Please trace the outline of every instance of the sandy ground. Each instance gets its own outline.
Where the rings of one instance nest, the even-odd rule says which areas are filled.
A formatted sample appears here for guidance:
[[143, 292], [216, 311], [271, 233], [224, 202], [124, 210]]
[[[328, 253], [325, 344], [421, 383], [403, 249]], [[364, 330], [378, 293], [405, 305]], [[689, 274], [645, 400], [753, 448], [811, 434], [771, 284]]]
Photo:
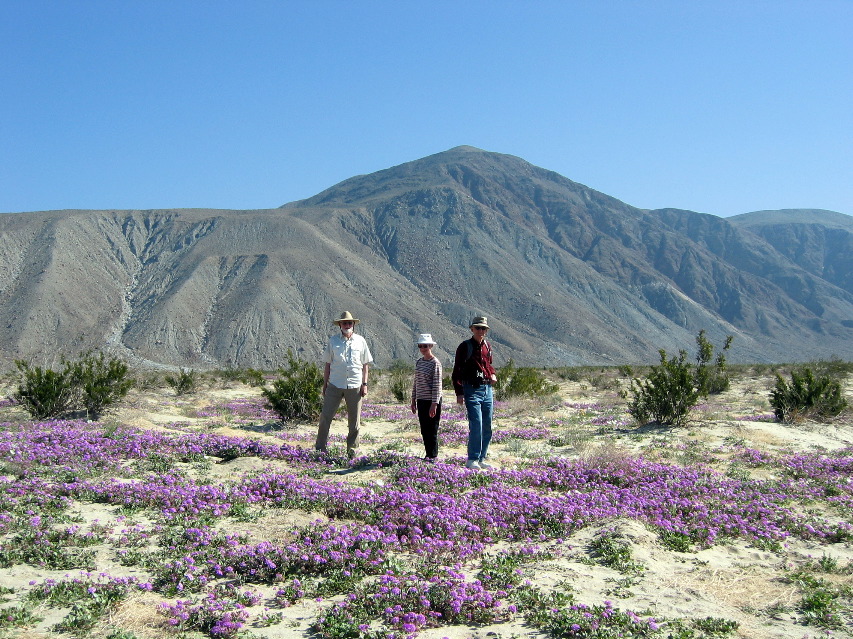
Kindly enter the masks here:
[[[853, 566], [853, 549], [849, 543], [823, 544], [792, 539], [779, 551], [759, 550], [744, 540], [733, 540], [697, 552], [679, 553], [661, 546], [655, 534], [638, 521], [622, 519], [586, 527], [567, 538], [554, 559], [523, 565], [524, 576], [543, 589], [565, 581], [571, 584], [577, 601], [595, 603], [611, 599], [616, 607], [663, 617], [720, 617], [740, 623], [734, 636], [758, 639], [796, 639], [825, 636], [819, 628], [799, 624], [795, 606], [802, 594], [782, 577], [783, 569], [828, 555], [843, 565]], [[849, 414], [831, 424], [806, 423], [790, 426], [764, 421], [742, 421], [744, 415], [769, 414], [768, 394], [771, 378], [738, 378], [729, 391], [703, 404], [688, 425], [681, 428], [639, 427], [626, 420], [622, 426], [604, 429], [588, 423], [586, 406], [611, 407], [612, 413], [624, 415], [626, 400], [619, 396], [619, 387], [600, 389], [587, 382], [561, 382], [558, 396], [548, 401], [516, 400], [503, 407], [494, 427], [498, 430], [535, 420], [560, 420], [566, 424], [566, 446], [555, 448], [540, 441], [513, 441], [492, 446], [492, 460], [499, 469], [544, 455], [594, 458], [636, 455], [658, 456], [665, 450], [670, 463], [689, 463], [698, 450], [710, 451], [732, 441], [767, 452], [832, 451], [853, 445], [853, 427]], [[211, 383], [195, 394], [176, 398], [171, 388], [132, 392], [117, 412], [102, 421], [162, 430], [188, 427], [278, 442], [273, 424], [259, 424], [251, 429], [196, 416], [199, 409], [225, 401], [260, 395], [255, 387]], [[91, 636], [109, 637], [110, 628], [122, 628], [138, 639], [170, 636], [156, 607], [165, 599], [154, 592], [134, 595], [117, 608]], [[389, 448], [420, 457], [423, 453], [415, 419], [393, 421], [371, 418], [365, 421], [363, 453]], [[589, 560], [588, 543], [604, 528], [617, 530], [630, 544], [634, 559], [646, 568], [635, 579]], [[266, 628], [250, 627], [252, 636], [274, 639], [305, 639], [311, 636], [310, 626], [329, 601], [308, 601], [283, 610], [284, 622]], [[324, 518], [318, 512], [276, 511], [255, 521], [226, 526], [249, 534], [252, 542], [284, 540], [291, 527]], [[421, 631], [417, 636], [426, 639], [546, 637], [518, 622], [481, 627], [452, 626]], [[0, 570], [0, 585], [24, 593], [31, 581], [63, 577], [67, 571], [46, 571], [23, 564]], [[254, 458], [239, 458], [210, 468], [211, 481], [225, 480], [277, 465]], [[51, 629], [69, 610], [42, 608], [45, 619], [34, 628], [9, 635], [34, 639], [66, 636]], [[101, 504], [79, 504], [84, 521], [116, 522], [116, 508]], [[354, 474], [341, 470], [329, 474], [330, 480], [362, 482], [382, 481], [383, 469], [369, 469]], [[113, 575], [145, 575], [141, 569], [121, 567], [106, 550], [99, 557], [99, 568]], [[461, 464], [465, 452], [462, 447], [441, 448], [441, 459]], [[380, 383], [368, 402], [394, 404]], [[305, 435], [304, 446], [313, 446], [314, 424], [301, 424], [297, 430]], [[0, 421], [22, 419], [16, 408], [0, 408]], [[853, 636], [853, 626], [848, 625], [830, 636]], [[850, 572], [830, 577], [852, 585]], [[336, 420], [332, 433], [343, 434], [346, 423]], [[845, 394], [853, 404], [853, 389], [849, 383]], [[682, 451], [683, 459], [673, 458], [673, 450]], [[272, 595], [274, 587], [257, 589]], [[446, 393], [444, 402], [453, 402], [452, 394]]]

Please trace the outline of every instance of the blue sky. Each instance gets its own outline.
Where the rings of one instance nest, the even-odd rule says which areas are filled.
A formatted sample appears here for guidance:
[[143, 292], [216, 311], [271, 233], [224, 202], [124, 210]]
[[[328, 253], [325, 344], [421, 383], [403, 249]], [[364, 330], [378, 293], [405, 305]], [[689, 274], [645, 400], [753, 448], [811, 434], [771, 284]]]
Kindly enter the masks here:
[[853, 213], [853, 0], [506, 1], [498, 0], [365, 1], [155, 0], [3, 0], [0, 9], [0, 212], [64, 209], [269, 208], [312, 195], [348, 177], [372, 172], [465, 144], [517, 156], [641, 208], [675, 207], [723, 216], [764, 209], [821, 208]]

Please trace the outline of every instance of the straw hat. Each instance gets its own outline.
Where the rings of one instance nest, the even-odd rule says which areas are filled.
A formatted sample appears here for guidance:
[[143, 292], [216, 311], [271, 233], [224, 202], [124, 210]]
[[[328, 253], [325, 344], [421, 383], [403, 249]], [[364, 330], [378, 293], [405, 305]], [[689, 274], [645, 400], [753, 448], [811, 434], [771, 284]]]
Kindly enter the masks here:
[[418, 338], [417, 345], [429, 344], [434, 346], [436, 344], [431, 335], [432, 334], [425, 333], [424, 334], [420, 334]]
[[355, 324], [359, 324], [360, 320], [353, 317], [349, 311], [344, 311], [338, 319], [333, 320], [333, 323], [339, 327], [342, 321], [351, 321]]

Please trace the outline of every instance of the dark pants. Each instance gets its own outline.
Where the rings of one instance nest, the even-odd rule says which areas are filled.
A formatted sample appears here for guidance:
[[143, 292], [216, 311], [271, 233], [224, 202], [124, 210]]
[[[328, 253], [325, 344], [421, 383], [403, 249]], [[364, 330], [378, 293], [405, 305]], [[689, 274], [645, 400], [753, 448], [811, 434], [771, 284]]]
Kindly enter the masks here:
[[417, 400], [417, 412], [426, 453], [426, 457], [433, 459], [437, 457], [438, 453], [438, 434], [441, 411], [441, 403], [437, 407], [435, 417], [431, 417], [429, 414], [432, 403], [430, 400]]

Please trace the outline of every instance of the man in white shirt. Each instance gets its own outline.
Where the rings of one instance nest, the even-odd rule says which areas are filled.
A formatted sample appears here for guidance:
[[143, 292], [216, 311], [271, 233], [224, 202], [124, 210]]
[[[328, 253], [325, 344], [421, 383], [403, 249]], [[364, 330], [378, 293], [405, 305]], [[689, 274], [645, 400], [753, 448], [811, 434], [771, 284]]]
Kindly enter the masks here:
[[324, 360], [323, 406], [320, 418], [315, 448], [322, 451], [326, 451], [330, 425], [343, 399], [346, 403], [348, 420], [347, 451], [348, 455], [351, 459], [357, 455], [362, 399], [367, 394], [368, 384], [368, 367], [373, 359], [365, 339], [361, 336], [354, 333], [354, 326], [360, 321], [352, 316], [350, 312], [346, 311], [334, 323], [341, 329], [341, 334], [330, 337], [325, 353]]

